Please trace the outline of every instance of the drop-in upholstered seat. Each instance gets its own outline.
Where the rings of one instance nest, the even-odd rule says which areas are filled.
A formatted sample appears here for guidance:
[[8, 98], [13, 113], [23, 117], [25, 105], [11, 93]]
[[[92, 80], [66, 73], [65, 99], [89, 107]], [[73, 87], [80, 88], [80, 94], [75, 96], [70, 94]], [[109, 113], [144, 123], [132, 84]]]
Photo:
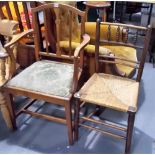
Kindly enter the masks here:
[[125, 78], [120, 77], [107, 74], [99, 73], [95, 73], [87, 82], [82, 88], [79, 93], [81, 99], [84, 101], [91, 103], [95, 103], [95, 104], [103, 106], [117, 110], [123, 111], [125, 112], [130, 111], [135, 112], [137, 108], [137, 103], [139, 87], [139, 82]]
[[40, 61], [36, 62], [26, 69], [12, 79], [7, 83], [7, 87], [15, 87], [21, 89], [28, 90], [41, 93], [45, 93], [49, 95], [64, 97], [66, 98], [70, 96], [71, 86], [71, 85], [73, 78], [73, 65], [71, 64], [55, 62], [56, 61], [41, 60], [43, 61]]

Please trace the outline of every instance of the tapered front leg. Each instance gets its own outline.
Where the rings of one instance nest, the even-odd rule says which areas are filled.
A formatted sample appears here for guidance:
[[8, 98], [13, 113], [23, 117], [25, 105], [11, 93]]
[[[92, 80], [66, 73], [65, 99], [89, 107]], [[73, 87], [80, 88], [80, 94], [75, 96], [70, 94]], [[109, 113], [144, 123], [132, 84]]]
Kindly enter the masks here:
[[126, 154], [130, 153], [131, 144], [132, 140], [132, 136], [134, 124], [135, 117], [135, 113], [129, 112], [128, 120], [127, 135], [126, 144], [125, 153], [128, 153]]
[[69, 144], [72, 145], [73, 143], [73, 134], [72, 121], [71, 107], [71, 104], [69, 103], [65, 105], [66, 120], [68, 131]]
[[78, 131], [79, 121], [79, 115], [80, 107], [80, 103], [79, 99], [76, 99], [75, 104], [75, 114], [74, 127], [75, 131], [74, 136], [75, 140], [78, 141], [79, 129]]
[[2, 114], [3, 117], [6, 124], [8, 128], [13, 129], [13, 127], [11, 119], [10, 113], [7, 106], [6, 100], [3, 94], [2, 93], [1, 91], [0, 94], [0, 107]]
[[7, 104], [9, 109], [12, 123], [13, 129], [16, 130], [17, 129], [16, 122], [16, 118], [14, 106], [13, 99], [13, 95], [6, 93], [5, 92], [6, 102]]

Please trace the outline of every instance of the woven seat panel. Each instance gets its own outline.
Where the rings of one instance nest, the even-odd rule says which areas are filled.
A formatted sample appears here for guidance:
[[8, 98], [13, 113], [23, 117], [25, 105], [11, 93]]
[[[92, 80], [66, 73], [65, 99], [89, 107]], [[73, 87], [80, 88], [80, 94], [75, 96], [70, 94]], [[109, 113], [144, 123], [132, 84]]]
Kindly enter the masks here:
[[14, 87], [17, 89], [24, 89], [45, 94], [58, 96], [68, 98], [70, 95], [71, 88], [73, 80], [73, 66], [72, 64], [62, 63], [52, 61], [42, 60], [44, 61], [40, 61], [36, 62], [29, 67], [24, 70], [12, 79], [6, 84], [6, 87]]
[[130, 111], [135, 112], [137, 109], [137, 104], [139, 88], [139, 83], [133, 80], [116, 76], [100, 73], [99, 74], [95, 73], [85, 84], [81, 89], [79, 92], [80, 98], [82, 101], [86, 101], [87, 102], [92, 103], [110, 108], [121, 111], [125, 112]]

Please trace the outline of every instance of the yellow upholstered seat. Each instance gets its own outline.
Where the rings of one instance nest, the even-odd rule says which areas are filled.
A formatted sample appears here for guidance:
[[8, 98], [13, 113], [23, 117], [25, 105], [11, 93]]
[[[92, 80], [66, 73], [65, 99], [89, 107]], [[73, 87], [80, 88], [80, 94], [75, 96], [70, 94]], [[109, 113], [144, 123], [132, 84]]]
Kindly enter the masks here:
[[[94, 53], [95, 51], [95, 45], [89, 45], [91, 44], [87, 45], [85, 48], [85, 51], [88, 53]], [[69, 47], [69, 41], [60, 41], [60, 47], [63, 48], [64, 48], [64, 50], [68, 51]], [[111, 53], [111, 50], [107, 48], [103, 47], [100, 47], [100, 51], [99, 49], [101, 55], [102, 54], [107, 54]], [[76, 47], [79, 47], [77, 46], [81, 44], [77, 42], [72, 42], [71, 47], [72, 47], [72, 51], [74, 51]]]
[[[137, 56], [136, 49], [134, 48], [129, 47], [125, 46], [118, 46], [108, 45], [104, 45], [103, 47], [108, 49], [112, 52], [111, 53], [115, 54], [115, 55], [120, 57], [129, 59], [133, 61], [137, 61]], [[95, 41], [96, 33], [96, 23], [94, 22], [87, 22], [86, 21], [85, 26], [86, 33], [90, 35], [92, 41]], [[118, 70], [119, 70], [124, 73], [127, 77], [132, 75], [134, 73], [135, 69], [127, 66], [117, 64], [116, 67], [117, 65]], [[101, 25], [100, 34], [100, 39], [108, 40], [108, 25]], [[111, 26], [110, 31], [110, 41], [116, 41], [117, 39], [117, 26]], [[120, 38], [123, 39], [118, 41], [123, 41], [124, 38], [125, 40], [126, 35], [126, 31], [122, 29], [124, 28], [122, 27], [121, 26], [119, 32], [124, 32], [119, 34], [119, 35], [121, 35]], [[88, 51], [87, 51], [88, 53], [90, 52]]]
[[[120, 46], [104, 45], [105, 46], [100, 47], [100, 54], [106, 54], [113, 53], [117, 56], [119, 56], [123, 58], [127, 58], [134, 61], [137, 61], [136, 49], [129, 47], [124, 46]], [[94, 22], [86, 22], [85, 25], [85, 29], [86, 33], [90, 36], [92, 44], [90, 44], [85, 47], [85, 51], [89, 54], [95, 53], [95, 47], [93, 43], [95, 41], [96, 33], [96, 23]], [[69, 32], [64, 30], [64, 26], [66, 29], [68, 21], [64, 24], [63, 25], [63, 30], [62, 37], [60, 43], [60, 47], [67, 49], [69, 48], [69, 42], [67, 39], [69, 35]], [[119, 70], [124, 73], [127, 77], [132, 75], [133, 74], [135, 70], [133, 68], [125, 66], [120, 65], [116, 65], [118, 69]], [[103, 39], [107, 40], [108, 38], [108, 25], [101, 25], [101, 29], [100, 34], [101, 39]], [[111, 35], [110, 40], [112, 41], [116, 41], [117, 39], [117, 26], [111, 26]], [[78, 41], [79, 39], [79, 35], [75, 35], [73, 35], [72, 41], [72, 49], [74, 49], [79, 45]], [[120, 32], [124, 32], [119, 34], [121, 35], [120, 38], [123, 39], [127, 36], [126, 35], [125, 30], [122, 29], [124, 28], [120, 28]], [[77, 24], [76, 25], [73, 29], [73, 34], [74, 34], [74, 31], [77, 34], [78, 25], [78, 21], [76, 20], [73, 21]], [[68, 18], [66, 16], [66, 14], [63, 14], [64, 19], [65, 17], [67, 18], [66, 20], [66, 22]], [[121, 39], [120, 41], [122, 41]]]
[[[109, 53], [113, 53], [117, 56], [124, 58], [129, 59], [133, 61], [137, 61], [137, 58], [136, 49], [132, 48], [133, 47], [119, 46], [114, 46], [106, 45], [104, 46], [100, 46], [100, 54], [106, 55], [106, 54], [108, 55]], [[125, 74], [127, 77], [131, 75], [134, 71], [134, 69], [130, 67], [122, 65], [116, 64], [116, 65], [121, 72], [125, 73]], [[88, 53], [94, 53], [95, 51], [95, 45], [90, 45], [90, 44], [85, 47], [85, 51]], [[61, 47], [67, 50], [69, 47], [69, 41], [60, 41], [60, 47]], [[73, 50], [81, 43], [76, 42], [72, 42], [72, 48]]]
[[[115, 46], [105, 45], [104, 47], [110, 50], [112, 50], [110, 51], [116, 55], [114, 56], [116, 56], [128, 59], [128, 60], [137, 61], [137, 52], [135, 48], [123, 46]], [[134, 69], [135, 68], [133, 68], [123, 65], [116, 64], [116, 65], [121, 72], [125, 73], [127, 77], [131, 75], [133, 73]], [[119, 61], [118, 59], [117, 61]]]

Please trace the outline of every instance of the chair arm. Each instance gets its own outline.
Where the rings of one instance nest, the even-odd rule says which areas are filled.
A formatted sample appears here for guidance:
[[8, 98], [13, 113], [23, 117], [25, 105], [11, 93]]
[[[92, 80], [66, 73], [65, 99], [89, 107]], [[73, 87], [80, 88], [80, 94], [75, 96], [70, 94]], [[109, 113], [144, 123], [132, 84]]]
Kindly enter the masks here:
[[74, 53], [74, 57], [78, 57], [80, 53], [81, 49], [82, 50], [89, 44], [90, 40], [90, 36], [86, 34], [83, 35], [83, 40], [81, 44], [76, 48]]
[[[78, 85], [78, 81], [80, 77], [82, 72], [81, 68], [83, 67], [83, 58], [84, 60], [83, 53], [83, 49], [89, 44], [90, 40], [90, 36], [86, 34], [84, 34], [83, 37], [83, 42], [75, 49], [74, 56], [74, 69], [73, 82], [72, 89], [72, 93], [75, 93]], [[78, 58], [79, 54], [83, 54], [82, 55], [80, 58], [80, 66], [79, 64], [79, 60]]]
[[25, 31], [21, 33], [14, 35], [12, 37], [11, 41], [4, 46], [6, 48], [7, 48], [13, 45], [19, 41], [21, 39], [28, 35], [32, 34], [34, 30], [32, 29]]
[[17, 42], [24, 37], [32, 33], [34, 31], [31, 29], [26, 31], [25, 31], [21, 33], [14, 35], [13, 36], [10, 42], [5, 45], [4, 47], [6, 50], [8, 54], [10, 59], [9, 72], [9, 79], [11, 79], [14, 75], [16, 72], [16, 59], [14, 55], [13, 51], [17, 49], [15, 48], [19, 45], [15, 46], [11, 46], [14, 45], [16, 45]]

